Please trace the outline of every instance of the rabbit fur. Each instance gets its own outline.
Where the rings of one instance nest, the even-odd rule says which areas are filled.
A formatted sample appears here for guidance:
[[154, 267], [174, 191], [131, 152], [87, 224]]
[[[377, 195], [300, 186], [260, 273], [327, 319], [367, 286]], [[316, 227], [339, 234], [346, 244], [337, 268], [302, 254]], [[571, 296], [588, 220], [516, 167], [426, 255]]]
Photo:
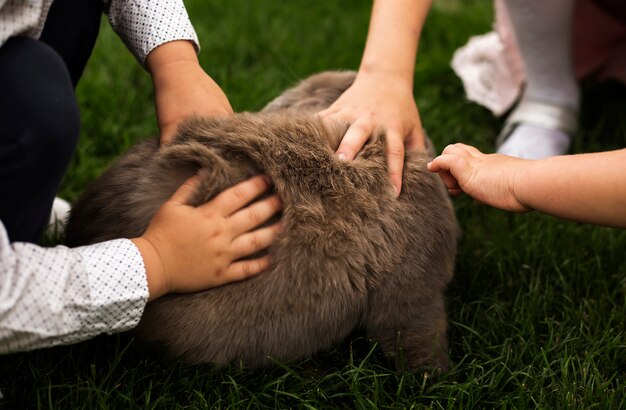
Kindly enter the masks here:
[[170, 355], [183, 358], [191, 364], [205, 362], [221, 365], [239, 361], [254, 369], [268, 364], [272, 358], [283, 361], [308, 356], [331, 347], [357, 328], [363, 329], [392, 356], [401, 348], [405, 364], [414, 369], [426, 365], [446, 370], [448, 364], [444, 292], [453, 275], [458, 229], [450, 200], [440, 179], [425, 168], [432, 155], [421, 151], [406, 152], [402, 194], [396, 199], [387, 171], [383, 133], [374, 134], [353, 161], [341, 162], [333, 155], [348, 124], [327, 125], [311, 114], [330, 106], [354, 82], [353, 72], [326, 72], [310, 77], [272, 101], [260, 113], [243, 113], [224, 118], [193, 118], [181, 125], [173, 142], [160, 148], [157, 138], [140, 142], [86, 189], [72, 209], [66, 232], [68, 246], [86, 245], [116, 238], [141, 236], [158, 207], [187, 179], [197, 172], [203, 179], [190, 204], [198, 206], [226, 188], [260, 172], [270, 176], [283, 203], [282, 232], [270, 249], [272, 268], [253, 278], [192, 294], [171, 294], [148, 304], [135, 333], [138, 340], [163, 346]]

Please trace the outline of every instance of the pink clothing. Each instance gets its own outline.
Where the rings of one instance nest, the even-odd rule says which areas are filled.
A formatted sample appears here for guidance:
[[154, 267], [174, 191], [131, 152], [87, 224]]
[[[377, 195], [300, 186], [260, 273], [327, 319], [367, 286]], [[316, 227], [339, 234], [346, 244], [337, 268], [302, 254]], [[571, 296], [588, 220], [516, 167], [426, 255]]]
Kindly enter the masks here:
[[626, 4], [625, 0], [614, 1], [603, 1], [579, 0], [576, 5], [574, 19], [575, 23], [573, 57], [574, 65], [577, 76], [580, 80], [601, 81], [608, 79], [615, 79], [626, 84]]
[[[455, 52], [451, 66], [463, 82], [468, 99], [484, 106], [498, 116], [504, 113], [521, 97], [525, 78], [523, 62], [516, 43], [513, 29], [505, 6], [502, 0], [495, 0], [494, 4], [496, 19], [493, 32], [484, 35], [472, 37], [466, 45]], [[576, 75], [581, 82], [596, 82], [613, 79], [626, 83], [626, 3], [622, 0], [577, 0], [574, 13], [573, 42], [572, 59]]]

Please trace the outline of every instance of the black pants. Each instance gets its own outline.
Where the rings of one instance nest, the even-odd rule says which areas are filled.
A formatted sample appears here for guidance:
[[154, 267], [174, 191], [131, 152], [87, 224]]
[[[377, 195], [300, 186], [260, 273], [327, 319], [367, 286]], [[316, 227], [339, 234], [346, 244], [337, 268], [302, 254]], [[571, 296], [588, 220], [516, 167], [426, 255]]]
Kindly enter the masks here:
[[82, 73], [97, 38], [103, 1], [99, 0], [56, 0], [52, 5], [40, 41], [22, 37], [11, 37], [0, 49], [0, 219], [7, 229], [11, 241], [38, 242], [49, 218], [52, 202], [72, 157], [78, 140], [80, 120], [74, 89]]

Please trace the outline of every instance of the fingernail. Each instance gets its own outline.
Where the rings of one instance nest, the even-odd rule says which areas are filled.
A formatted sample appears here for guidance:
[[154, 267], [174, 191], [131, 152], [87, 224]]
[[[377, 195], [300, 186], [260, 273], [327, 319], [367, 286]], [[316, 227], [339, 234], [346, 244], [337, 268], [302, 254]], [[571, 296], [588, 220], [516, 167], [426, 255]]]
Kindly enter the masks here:
[[262, 176], [265, 181], [268, 185], [272, 185], [273, 183], [272, 179], [267, 175], [264, 175]]
[[346, 160], [346, 158], [344, 154], [343, 153], [339, 153], [338, 155], [338, 159], [343, 162], [347, 161]]
[[396, 194], [396, 196], [397, 198], [400, 194], [400, 188], [398, 186], [394, 186]]

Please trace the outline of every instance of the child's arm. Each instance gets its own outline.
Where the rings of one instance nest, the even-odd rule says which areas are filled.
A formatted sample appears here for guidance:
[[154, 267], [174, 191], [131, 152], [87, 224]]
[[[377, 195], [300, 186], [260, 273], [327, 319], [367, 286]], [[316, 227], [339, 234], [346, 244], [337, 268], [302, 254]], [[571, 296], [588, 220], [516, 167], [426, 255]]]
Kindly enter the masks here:
[[146, 65], [152, 77], [155, 94], [155, 101], [158, 124], [161, 131], [160, 136], [161, 143], [168, 143], [173, 137], [178, 125], [183, 119], [192, 115], [213, 116], [224, 116], [232, 114], [233, 110], [225, 94], [217, 84], [200, 66], [193, 44], [189, 41], [180, 40], [165, 43], [152, 50], [146, 58]]
[[363, 146], [369, 137], [377, 128], [385, 130], [387, 134], [387, 157], [391, 181], [399, 194], [401, 187], [405, 148], [424, 148], [424, 138], [418, 111], [413, 96], [413, 79], [417, 47], [422, 27], [431, 4], [431, 0], [375, 0], [366, 45], [359, 70], [354, 84], [331, 106], [319, 114], [330, 120], [347, 120], [351, 125], [337, 150], [337, 155], [346, 160], [352, 160]]
[[188, 16], [183, 0], [152, 1], [148, 0], [105, 0], [105, 9], [112, 27], [141, 64], [146, 67], [152, 76], [158, 125], [160, 129], [160, 143], [168, 143], [174, 136], [178, 123], [190, 115], [211, 116], [224, 116], [232, 114], [233, 110], [225, 94], [217, 84], [201, 67], [197, 57], [200, 47], [197, 35]]
[[446, 147], [441, 155], [433, 160], [428, 166], [430, 171], [439, 173], [451, 193], [456, 194], [462, 191], [482, 202], [501, 209], [520, 212], [531, 210], [537, 210], [557, 217], [601, 225], [626, 228], [626, 149], [614, 151], [553, 157], [535, 161], [527, 160], [496, 154], [483, 154], [475, 148], [464, 144], [456, 144]]
[[64, 246], [42, 247], [27, 243], [11, 243], [0, 220], [0, 354], [79, 342], [102, 333], [112, 333], [129, 330], [139, 323], [147, 301], [171, 292], [186, 293], [210, 288], [258, 274], [269, 265], [269, 256], [246, 258], [267, 247], [280, 230], [280, 225], [261, 226], [282, 208], [280, 199], [274, 195], [249, 203], [269, 188], [269, 182], [263, 177], [257, 176], [225, 190], [210, 201], [197, 207], [186, 205], [188, 197], [193, 194], [199, 182], [197, 177], [188, 181], [159, 209], [142, 236], [133, 240], [119, 239], [71, 249]]

